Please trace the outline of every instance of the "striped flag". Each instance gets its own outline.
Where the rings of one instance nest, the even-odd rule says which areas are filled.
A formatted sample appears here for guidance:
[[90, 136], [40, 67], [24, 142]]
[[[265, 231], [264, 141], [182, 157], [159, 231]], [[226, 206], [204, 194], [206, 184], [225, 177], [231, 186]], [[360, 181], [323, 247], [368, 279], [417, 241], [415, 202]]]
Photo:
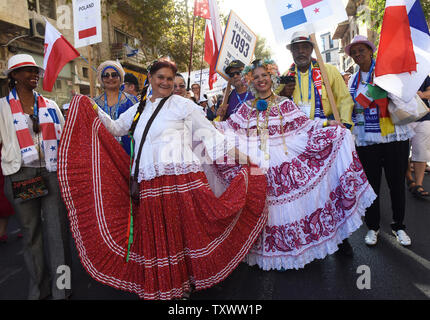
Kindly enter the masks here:
[[374, 83], [402, 100], [406, 102], [410, 101], [416, 94], [419, 88], [424, 81], [426, 77], [430, 72], [430, 34], [421, 5], [419, 0], [387, 0], [383, 20], [377, 59], [376, 59]]
[[80, 56], [79, 52], [65, 39], [61, 33], [57, 30], [46, 20], [45, 35], [45, 41], [44, 46], [45, 48], [43, 65], [45, 70], [43, 80], [43, 90], [51, 92], [58, 75], [62, 69], [67, 63], [75, 58]]

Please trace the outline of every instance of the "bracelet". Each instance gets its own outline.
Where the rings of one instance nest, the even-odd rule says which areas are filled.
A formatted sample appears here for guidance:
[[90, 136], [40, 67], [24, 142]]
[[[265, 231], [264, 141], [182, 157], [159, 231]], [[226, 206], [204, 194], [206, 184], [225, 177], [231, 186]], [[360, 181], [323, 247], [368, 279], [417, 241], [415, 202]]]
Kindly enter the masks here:
[[325, 120], [323, 123], [323, 128], [327, 127], [328, 125], [328, 120]]
[[96, 112], [98, 108], [97, 104], [94, 104], [93, 107], [93, 108]]

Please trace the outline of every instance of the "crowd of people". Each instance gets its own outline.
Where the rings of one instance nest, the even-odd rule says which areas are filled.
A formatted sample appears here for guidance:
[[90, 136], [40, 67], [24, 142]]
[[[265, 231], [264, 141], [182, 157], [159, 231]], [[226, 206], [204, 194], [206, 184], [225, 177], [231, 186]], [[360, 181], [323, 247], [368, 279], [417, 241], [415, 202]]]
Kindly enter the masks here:
[[[312, 55], [315, 46], [307, 33], [300, 31], [294, 34], [287, 48], [295, 61], [285, 73], [280, 73], [274, 60], [257, 58], [249, 66], [238, 60], [232, 61], [224, 71], [230, 77], [220, 96], [208, 97], [195, 82], [188, 91], [185, 80], [172, 60], [161, 58], [148, 66], [148, 77], [142, 89], [135, 75], [126, 73], [118, 61], [104, 61], [97, 69], [97, 78], [103, 90], [98, 97], [74, 96], [67, 108], [67, 114], [53, 101], [35, 91], [44, 70], [28, 54], [16, 54], [9, 59], [6, 72], [11, 92], [0, 100], [1, 187], [0, 192], [0, 242], [7, 242], [7, 220], [15, 213], [22, 229], [25, 264], [30, 276], [28, 299], [67, 299], [72, 292], [56, 287], [56, 267], [71, 264], [69, 237], [72, 232], [83, 266], [94, 279], [115, 288], [132, 292], [145, 299], [180, 299], [188, 296], [190, 292], [211, 287], [222, 281], [242, 262], [268, 270], [299, 269], [316, 259], [321, 259], [336, 252], [350, 257], [354, 252], [347, 238], [365, 222], [368, 229], [364, 241], [369, 247], [377, 244], [381, 218], [380, 191], [383, 169], [390, 194], [393, 222], [390, 228], [401, 246], [410, 246], [412, 241], [404, 225], [407, 189], [418, 199], [428, 199], [429, 193], [422, 184], [430, 161], [430, 113], [413, 123], [400, 125], [391, 122], [388, 109], [389, 99], [386, 93], [366, 104], [358, 97], [360, 92], [373, 88], [376, 46], [364, 36], [357, 35], [344, 50], [356, 63], [356, 73], [341, 73], [332, 65], [321, 66]], [[429, 107], [430, 81], [428, 76], [416, 95]], [[322, 81], [322, 66], [327, 71], [328, 84]], [[335, 100], [330, 102], [328, 86]]]

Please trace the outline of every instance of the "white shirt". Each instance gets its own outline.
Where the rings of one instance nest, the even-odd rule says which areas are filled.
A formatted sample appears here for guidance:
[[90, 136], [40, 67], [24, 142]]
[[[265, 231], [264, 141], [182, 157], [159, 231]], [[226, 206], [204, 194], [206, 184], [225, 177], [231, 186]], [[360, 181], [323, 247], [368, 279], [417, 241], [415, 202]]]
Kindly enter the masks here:
[[[173, 94], [165, 103], [153, 122], [144, 143], [140, 159], [138, 181], [149, 180], [162, 175], [176, 175], [202, 171], [202, 164], [206, 161], [211, 163], [225, 155], [224, 144], [224, 136], [206, 118], [202, 108], [189, 99]], [[99, 118], [113, 136], [122, 136], [128, 133], [136, 113], [139, 103], [125, 111], [115, 122], [100, 108], [98, 108]], [[162, 99], [160, 98], [152, 102], [148, 100], [136, 127], [134, 134], [134, 160], [136, 159], [144, 130], [151, 116]], [[132, 165], [132, 176], [135, 171], [135, 164]]]

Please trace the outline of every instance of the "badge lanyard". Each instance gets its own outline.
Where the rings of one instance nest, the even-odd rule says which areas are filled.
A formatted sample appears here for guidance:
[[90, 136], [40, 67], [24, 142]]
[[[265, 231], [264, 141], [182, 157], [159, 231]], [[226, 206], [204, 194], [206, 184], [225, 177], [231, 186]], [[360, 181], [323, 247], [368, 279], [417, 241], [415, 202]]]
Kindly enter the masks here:
[[240, 106], [246, 101], [247, 101], [247, 96], [248, 98], [249, 91], [247, 91], [245, 96], [243, 100], [241, 100], [239, 95], [236, 90], [237, 101], [238, 100], [239, 102], [235, 108], [232, 113], [235, 113], [239, 107]]
[[[111, 107], [108, 106], [107, 97], [106, 91], [104, 94], [104, 108], [103, 108], [105, 112], [109, 114], [112, 119], [112, 113], [111, 115], [112, 108], [113, 108], [118, 105], [119, 105], [122, 93], [121, 89], [119, 92], [118, 99], [118, 103]], [[119, 109], [118, 107], [115, 112], [115, 119], [118, 119], [118, 115]]]

